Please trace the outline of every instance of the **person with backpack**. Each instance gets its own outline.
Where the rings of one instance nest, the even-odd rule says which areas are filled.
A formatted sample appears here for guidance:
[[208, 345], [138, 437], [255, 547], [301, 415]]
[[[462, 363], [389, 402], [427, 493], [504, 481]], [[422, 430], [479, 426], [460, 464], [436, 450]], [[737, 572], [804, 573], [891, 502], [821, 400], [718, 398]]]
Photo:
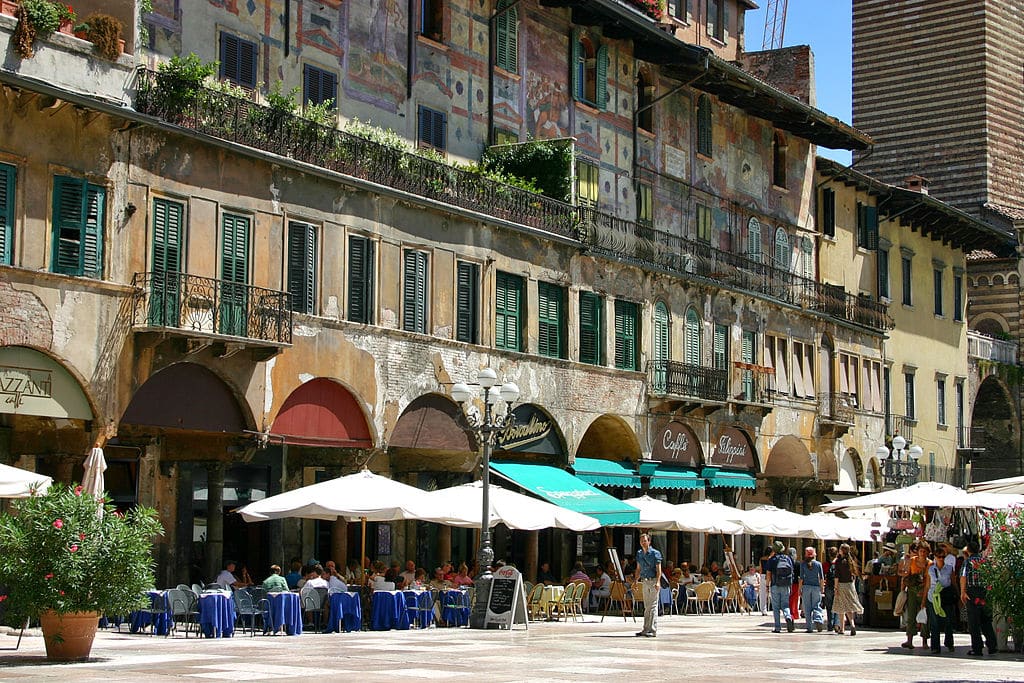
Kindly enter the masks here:
[[780, 614], [785, 618], [788, 632], [794, 632], [795, 624], [789, 606], [789, 598], [794, 577], [794, 564], [791, 557], [786, 552], [786, 546], [780, 541], [775, 541], [772, 547], [774, 552], [767, 562], [766, 573], [766, 581], [769, 587], [774, 621], [774, 633], [781, 633]]
[[835, 593], [833, 607], [838, 619], [834, 632], [843, 636], [846, 620], [849, 620], [851, 637], [856, 635], [856, 627], [855, 620], [856, 614], [862, 614], [864, 609], [859, 600], [855, 587], [855, 581], [860, 573], [855, 557], [851, 552], [849, 544], [843, 543], [839, 549], [839, 554], [834, 564], [835, 568]]

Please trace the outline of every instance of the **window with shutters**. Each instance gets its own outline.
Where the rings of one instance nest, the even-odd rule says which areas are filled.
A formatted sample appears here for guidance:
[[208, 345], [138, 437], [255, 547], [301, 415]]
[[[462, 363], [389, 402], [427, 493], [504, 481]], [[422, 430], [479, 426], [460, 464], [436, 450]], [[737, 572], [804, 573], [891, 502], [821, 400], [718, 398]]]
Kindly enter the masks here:
[[787, 395], [791, 392], [790, 377], [790, 361], [787, 340], [776, 336], [766, 335], [765, 339], [764, 354], [765, 364], [774, 369], [773, 382], [773, 389], [776, 393]]
[[496, 275], [495, 290], [496, 294], [495, 309], [495, 347], [513, 351], [522, 351], [522, 333], [524, 321], [524, 281], [522, 277], [499, 271]]
[[685, 319], [684, 352], [684, 362], [690, 365], [699, 366], [702, 364], [701, 359], [701, 331], [702, 327], [700, 319], [695, 309], [691, 308], [687, 310]]
[[431, 39], [439, 42], [443, 40], [444, 36], [443, 26], [444, 10], [444, 4], [443, 0], [421, 0], [420, 33], [425, 36]]
[[712, 128], [713, 130], [711, 101], [708, 95], [702, 95], [698, 98], [697, 109], [697, 153], [708, 158], [712, 158], [713, 147]]
[[[748, 330], [743, 330], [741, 336], [741, 361], [746, 364], [752, 365], [756, 364], [756, 333]], [[754, 374], [752, 369], [746, 368], [741, 371], [741, 380], [742, 392], [744, 400], [750, 402], [754, 401], [755, 395]]]
[[725, 38], [725, 0], [706, 0], [706, 11], [707, 35], [724, 42]]
[[684, 22], [688, 20], [687, 13], [687, 6], [690, 0], [668, 0], [667, 7], [669, 16]]
[[497, 4], [495, 22], [496, 40], [495, 44], [496, 52], [496, 65], [500, 68], [512, 73], [518, 73], [518, 16], [516, 7], [509, 8], [510, 0], [500, 0]]
[[517, 133], [504, 129], [496, 129], [494, 133], [494, 145], [503, 145], [516, 144], [520, 141]]
[[423, 334], [427, 333], [428, 295], [428, 254], [422, 251], [407, 248], [403, 253], [403, 276], [402, 329], [409, 332], [414, 332]]
[[158, 197], [153, 199], [153, 207], [151, 229], [153, 237], [151, 270], [149, 324], [179, 326], [181, 321], [180, 302], [180, 282], [183, 269], [181, 260], [182, 254], [185, 206], [180, 202]]
[[418, 143], [420, 147], [433, 148], [443, 153], [446, 149], [446, 130], [447, 122], [445, 113], [420, 105], [418, 109]]
[[369, 324], [374, 323], [375, 263], [375, 242], [363, 236], [351, 235], [348, 240], [347, 307], [347, 320], [358, 323]]
[[712, 213], [710, 208], [703, 204], [696, 204], [696, 239], [705, 242], [710, 242], [711, 237], [712, 217]]
[[636, 123], [637, 127], [645, 131], [652, 133], [654, 132], [654, 109], [653, 105], [655, 97], [655, 86], [651, 77], [643, 71], [639, 71], [637, 79], [637, 104]]
[[915, 373], [904, 371], [904, 378], [905, 404], [905, 416], [910, 419], [916, 419], [915, 384]]
[[878, 215], [876, 206], [863, 204], [859, 202], [857, 204], [857, 223], [858, 247], [870, 250], [876, 250], [878, 247]]
[[792, 373], [793, 393], [797, 396], [809, 399], [815, 398], [814, 368], [813, 346], [807, 343], [794, 341], [792, 345]]
[[538, 282], [538, 355], [563, 359], [567, 357], [565, 347], [565, 323], [566, 289], [555, 284], [544, 282]]
[[456, 340], [473, 344], [479, 343], [479, 324], [480, 266], [475, 263], [459, 261], [456, 268]]
[[789, 238], [784, 228], [778, 227], [775, 232], [774, 249], [774, 267], [786, 271], [791, 270], [791, 252]]
[[337, 109], [337, 77], [334, 73], [306, 64], [303, 71], [303, 105], [318, 105], [329, 101], [333, 108]]
[[604, 299], [595, 293], [588, 291], [581, 291], [579, 295], [579, 362], [595, 365], [604, 365]]
[[577, 177], [577, 193], [578, 205], [597, 209], [599, 201], [599, 168], [597, 164], [578, 158], [576, 167]]
[[[860, 359], [856, 356], [842, 352], [838, 354], [839, 378], [839, 393], [845, 397], [845, 404], [853, 408], [857, 408], [861, 406], [859, 387], [860, 383], [859, 373]], [[864, 387], [865, 392], [870, 391], [870, 387]]]
[[637, 207], [637, 223], [648, 227], [653, 225], [654, 217], [653, 189], [651, 185], [646, 183], [639, 183], [637, 186], [637, 193], [636, 197]]
[[712, 352], [713, 368], [720, 370], [727, 370], [729, 361], [729, 342], [728, 326], [715, 323], [713, 333], [713, 348]]
[[836, 224], [835, 207], [835, 191], [830, 188], [822, 188], [820, 196], [819, 214], [820, 222], [820, 230], [822, 234], [828, 237], [835, 237]]
[[53, 199], [53, 272], [93, 278], [103, 278], [103, 255], [105, 188], [88, 183], [85, 179], [66, 176], [55, 176]]
[[803, 236], [800, 240], [800, 244], [801, 276], [807, 279], [814, 279], [813, 243], [809, 237]]
[[747, 257], [751, 260], [757, 262], [761, 262], [762, 249], [761, 248], [761, 229], [759, 221], [756, 217], [751, 217], [748, 222], [747, 229]]
[[659, 392], [663, 392], [667, 389], [668, 367], [671, 354], [671, 318], [665, 302], [660, 301], [655, 304], [653, 314], [653, 368], [652, 381], [654, 389]]
[[248, 294], [251, 234], [251, 217], [237, 214], [224, 213], [222, 217], [221, 234], [221, 297], [218, 333], [236, 336], [248, 336], [249, 324], [249, 305]]
[[588, 36], [583, 35], [583, 31], [575, 30], [572, 39], [572, 63], [571, 80], [573, 96], [577, 100], [603, 110], [607, 107], [607, 87], [609, 60], [607, 45], [598, 45]]
[[912, 255], [901, 251], [902, 294], [902, 304], [908, 306], [912, 306]]
[[943, 270], [936, 267], [933, 271], [933, 309], [934, 315], [939, 316], [944, 315], [943, 306]]
[[629, 370], [637, 370], [639, 366], [638, 344], [639, 336], [639, 326], [638, 307], [636, 303], [627, 301], [615, 300], [614, 305], [615, 352], [615, 368]]
[[288, 228], [287, 263], [288, 270], [287, 281], [290, 296], [291, 310], [301, 313], [316, 314], [317, 263], [317, 230], [315, 226], [304, 222], [290, 221]]
[[14, 166], [0, 163], [0, 264], [13, 265], [14, 206], [15, 194], [16, 170]]
[[963, 321], [963, 274], [955, 271], [953, 279], [953, 320], [958, 322]]
[[889, 264], [889, 250], [881, 247], [876, 253], [877, 259], [878, 297], [881, 299], [889, 299], [891, 295], [890, 289]]
[[258, 49], [256, 43], [222, 31], [220, 35], [220, 77], [240, 86], [251, 89], [257, 86], [257, 69]]
[[946, 418], [946, 380], [943, 376], [936, 379], [936, 397], [937, 419], [938, 425], [943, 426], [947, 425]]

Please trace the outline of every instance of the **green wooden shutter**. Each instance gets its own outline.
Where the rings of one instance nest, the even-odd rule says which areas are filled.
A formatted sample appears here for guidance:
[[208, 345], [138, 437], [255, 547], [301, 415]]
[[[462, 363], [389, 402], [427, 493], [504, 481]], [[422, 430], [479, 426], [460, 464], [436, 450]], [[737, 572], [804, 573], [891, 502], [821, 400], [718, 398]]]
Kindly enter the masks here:
[[13, 236], [16, 170], [14, 166], [0, 163], [0, 264], [13, 264]]
[[584, 72], [585, 68], [582, 62], [583, 58], [581, 40], [581, 33], [579, 29], [574, 29], [571, 34], [570, 39], [570, 80], [572, 93], [575, 100], [581, 101], [585, 99], [584, 94], [584, 83], [585, 79]]
[[403, 329], [410, 332], [426, 333], [427, 329], [426, 317], [427, 313], [427, 254], [423, 252], [414, 250], [406, 250], [404, 254], [403, 275]]
[[788, 235], [783, 228], [779, 227], [776, 231], [775, 238], [775, 248], [774, 263], [775, 267], [782, 270], [789, 271], [791, 264], [791, 253]]
[[103, 273], [103, 221], [105, 205], [105, 188], [92, 185], [86, 185], [86, 212], [84, 224], [83, 273], [86, 277], [101, 278]]
[[[742, 333], [742, 362], [748, 364], [756, 364], [754, 352], [755, 346], [755, 332], [744, 330]], [[753, 371], [749, 369], [744, 369], [741, 376], [743, 396], [746, 401], [754, 401], [754, 388]]]
[[697, 152], [711, 158], [713, 149], [712, 128], [712, 120], [711, 103], [708, 95], [701, 95], [698, 100], [697, 113]]
[[654, 312], [654, 359], [660, 361], [668, 360], [670, 356], [670, 321], [668, 311], [666, 305], [662, 302], [658, 302], [655, 307]]
[[699, 318], [693, 309], [687, 310], [685, 326], [686, 327], [685, 344], [685, 363], [697, 366], [701, 365], [701, 336], [700, 331], [701, 327]]
[[864, 205], [865, 240], [864, 247], [869, 250], [878, 250], [879, 229], [878, 220], [878, 211], [876, 206], [872, 205]]
[[633, 370], [638, 369], [638, 355], [637, 351], [638, 329], [637, 305], [632, 302], [616, 300], [614, 307], [615, 347], [615, 367], [620, 369]]
[[179, 326], [181, 253], [184, 207], [181, 203], [156, 197], [153, 202], [153, 213], [152, 228], [153, 232], [152, 277], [150, 296], [150, 324], [161, 325]]
[[580, 355], [580, 362], [597, 365], [603, 365], [603, 328], [602, 321], [603, 303], [601, 298], [593, 292], [581, 292], [579, 297]]
[[518, 67], [518, 47], [517, 42], [518, 20], [517, 10], [514, 8], [505, 10], [508, 4], [508, 0], [502, 0], [497, 4], [497, 9], [500, 13], [496, 21], [496, 52], [497, 66], [510, 72], [515, 73]]
[[595, 104], [600, 110], [605, 110], [608, 105], [608, 96], [607, 98], [608, 84], [609, 55], [607, 45], [601, 45], [596, 52], [596, 63]]
[[521, 351], [521, 339], [522, 279], [510, 274], [499, 272], [496, 276], [496, 302], [495, 347], [516, 351]]
[[560, 358], [565, 358], [564, 343], [564, 311], [565, 289], [551, 283], [539, 282], [538, 287], [538, 355]]
[[457, 265], [456, 324], [456, 340], [474, 344], [478, 343], [478, 326], [479, 268], [477, 264], [460, 261]]
[[760, 224], [757, 219], [752, 217], [748, 223], [747, 246], [747, 254], [750, 259], [757, 262], [761, 262], [761, 235]]
[[715, 324], [714, 328], [713, 349], [713, 360], [715, 369], [724, 370], [728, 370], [728, 329], [726, 325]]
[[348, 320], [354, 322], [368, 324], [373, 322], [374, 290], [374, 243], [364, 237], [354, 235], [349, 237], [348, 274]]
[[54, 235], [53, 272], [71, 275], [81, 275], [83, 271], [83, 255], [85, 200], [85, 183], [82, 179], [63, 176], [56, 176], [54, 180], [54, 204], [53, 208], [54, 226]]
[[289, 223], [287, 260], [288, 274], [288, 290], [291, 301], [291, 310], [302, 313], [315, 314], [315, 310], [317, 234], [315, 226], [306, 223], [293, 221]]
[[219, 333], [237, 336], [248, 336], [248, 278], [250, 231], [250, 218], [241, 215], [224, 214], [222, 222], [221, 273], [221, 299]]

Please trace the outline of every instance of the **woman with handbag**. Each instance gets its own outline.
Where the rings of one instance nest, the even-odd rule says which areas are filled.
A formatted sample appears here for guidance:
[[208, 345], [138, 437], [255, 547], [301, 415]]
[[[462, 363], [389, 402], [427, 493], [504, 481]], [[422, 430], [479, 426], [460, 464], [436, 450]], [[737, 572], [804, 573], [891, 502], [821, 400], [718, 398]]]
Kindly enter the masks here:
[[[927, 541], [920, 540], [911, 544], [909, 552], [909, 560], [901, 565], [902, 587], [907, 591], [907, 601], [904, 610], [906, 617], [906, 641], [900, 645], [907, 649], [914, 649], [913, 639], [917, 632], [917, 621], [916, 616], [923, 607], [925, 598], [925, 579], [930, 563], [928, 556], [930, 547]], [[922, 629], [923, 646], [927, 646], [927, 634]]]
[[834, 564], [835, 568], [835, 593], [833, 605], [833, 609], [837, 616], [838, 621], [834, 631], [841, 636], [844, 632], [845, 622], [849, 620], [851, 637], [856, 635], [856, 627], [855, 620], [856, 614], [861, 614], [864, 610], [860, 602], [855, 589], [855, 581], [860, 572], [856, 558], [853, 554], [849, 545], [845, 543], [839, 547], [839, 554]]
[[954, 651], [952, 619], [955, 613], [956, 603], [956, 588], [953, 586], [955, 559], [947, 556], [947, 548], [941, 543], [934, 552], [934, 561], [929, 567], [925, 576], [926, 606], [929, 623], [931, 652], [938, 655], [941, 651], [939, 641], [940, 632], [944, 632], [944, 643], [949, 653]]

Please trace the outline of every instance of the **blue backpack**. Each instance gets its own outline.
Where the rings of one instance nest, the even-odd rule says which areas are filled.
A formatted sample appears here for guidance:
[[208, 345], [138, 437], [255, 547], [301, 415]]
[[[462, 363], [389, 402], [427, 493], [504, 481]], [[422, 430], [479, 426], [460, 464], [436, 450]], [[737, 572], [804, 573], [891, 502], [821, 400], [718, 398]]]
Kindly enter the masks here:
[[791, 585], [793, 581], [793, 562], [791, 557], [786, 554], [779, 554], [776, 561], [775, 570], [772, 574], [772, 583], [780, 585]]

